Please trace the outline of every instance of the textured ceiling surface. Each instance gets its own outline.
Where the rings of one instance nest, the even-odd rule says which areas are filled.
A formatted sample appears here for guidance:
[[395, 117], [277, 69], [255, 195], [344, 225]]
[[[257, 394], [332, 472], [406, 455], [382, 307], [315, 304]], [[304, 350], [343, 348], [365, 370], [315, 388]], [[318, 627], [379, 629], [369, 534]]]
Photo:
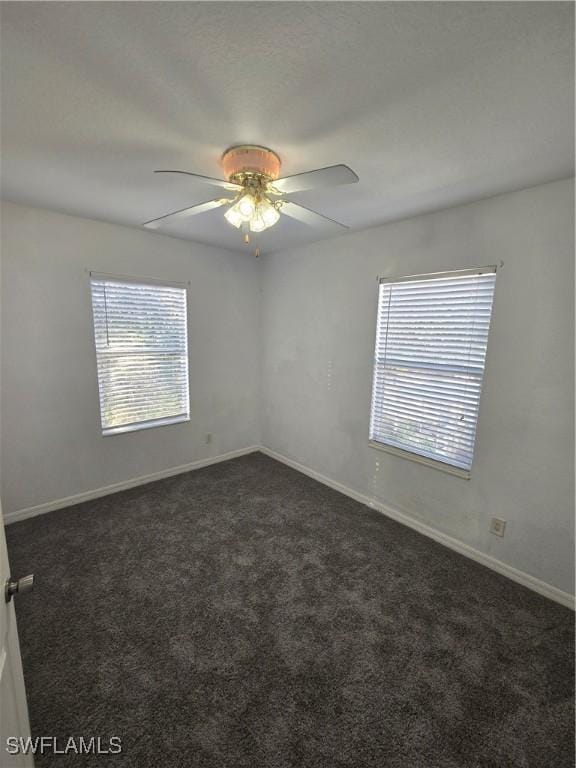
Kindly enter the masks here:
[[[299, 193], [292, 199], [358, 229], [573, 174], [573, 4], [568, 2], [452, 3], [372, 2], [300, 3], [188, 2], [3, 2], [0, 9], [2, 25], [2, 196], [9, 200], [133, 226], [174, 210], [220, 196], [218, 191], [184, 176], [153, 175], [155, 168], [176, 168], [219, 177], [222, 150], [236, 143], [262, 143], [280, 154], [286, 175], [338, 163], [350, 165], [361, 177], [357, 185]], [[229, 248], [242, 248], [239, 234], [217, 210], [172, 226], [166, 233]], [[281, 223], [259, 237], [264, 252], [294, 246], [319, 238], [315, 229], [283, 217]]]

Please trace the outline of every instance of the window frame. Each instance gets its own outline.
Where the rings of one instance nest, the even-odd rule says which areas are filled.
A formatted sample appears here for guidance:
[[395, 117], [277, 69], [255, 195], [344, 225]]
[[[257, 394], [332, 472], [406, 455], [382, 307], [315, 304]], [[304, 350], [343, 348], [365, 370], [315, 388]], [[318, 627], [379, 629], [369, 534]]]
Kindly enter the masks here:
[[[380, 303], [380, 287], [382, 283], [395, 283], [438, 279], [471, 275], [497, 274], [498, 269], [496, 265], [487, 265], [487, 266], [458, 269], [446, 269], [436, 272], [397, 276], [377, 277], [377, 283], [378, 287], [376, 305], [376, 319], [375, 326], [372, 386], [370, 400], [369, 436], [368, 443], [370, 447], [444, 472], [454, 476], [469, 480], [471, 476], [471, 469], [466, 469], [401, 448], [372, 439], [372, 419], [374, 407], [377, 373], [376, 356], [379, 331], [378, 319]], [[485, 360], [480, 384], [478, 400], [478, 408], [475, 429], [473, 459], [475, 454], [477, 434], [482, 398], [482, 393], [486, 372], [486, 360]], [[495, 286], [494, 289], [487, 335], [487, 350], [492, 324], [494, 306]]]
[[[94, 352], [100, 432], [102, 437], [107, 437], [160, 427], [169, 426], [190, 421], [190, 369], [189, 346], [189, 291], [190, 281], [182, 282], [159, 278], [143, 277], [86, 270], [88, 274], [88, 292], [90, 300], [90, 314]], [[102, 404], [98, 360], [98, 352], [96, 338], [96, 327], [94, 315], [92, 285], [93, 280], [107, 281], [125, 284], [178, 288], [184, 290], [185, 296], [185, 344], [187, 412], [180, 414], [135, 422], [128, 424], [111, 427], [105, 427], [103, 423]]]

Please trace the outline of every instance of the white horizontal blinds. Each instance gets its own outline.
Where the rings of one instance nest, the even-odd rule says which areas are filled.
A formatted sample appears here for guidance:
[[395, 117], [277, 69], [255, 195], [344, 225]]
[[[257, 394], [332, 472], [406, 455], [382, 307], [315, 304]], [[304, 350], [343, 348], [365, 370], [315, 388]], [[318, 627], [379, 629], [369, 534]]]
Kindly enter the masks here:
[[189, 411], [186, 300], [186, 288], [157, 284], [147, 284], [104, 278], [92, 277], [91, 285], [102, 425], [104, 433], [131, 425], [144, 424], [176, 417], [188, 417]]
[[380, 283], [370, 439], [466, 470], [471, 468], [496, 274], [494, 267], [474, 271], [385, 280]]

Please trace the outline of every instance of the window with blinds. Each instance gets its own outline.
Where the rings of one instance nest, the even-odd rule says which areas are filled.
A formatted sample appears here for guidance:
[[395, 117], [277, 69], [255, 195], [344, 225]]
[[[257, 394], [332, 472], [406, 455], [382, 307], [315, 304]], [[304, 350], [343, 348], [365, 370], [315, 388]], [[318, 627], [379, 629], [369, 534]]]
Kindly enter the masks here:
[[102, 431], [106, 435], [189, 420], [189, 404], [186, 288], [179, 285], [158, 284], [91, 275], [91, 287]]
[[480, 269], [380, 280], [370, 431], [370, 440], [373, 445], [470, 477], [496, 275], [495, 266]]

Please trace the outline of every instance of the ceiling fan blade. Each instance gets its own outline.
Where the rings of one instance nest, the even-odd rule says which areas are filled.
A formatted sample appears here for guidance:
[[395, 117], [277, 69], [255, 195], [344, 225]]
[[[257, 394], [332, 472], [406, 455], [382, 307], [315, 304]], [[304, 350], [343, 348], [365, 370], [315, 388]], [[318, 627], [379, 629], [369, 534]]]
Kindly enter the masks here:
[[359, 181], [359, 178], [355, 172], [347, 166], [340, 164], [281, 178], [271, 182], [268, 188], [271, 193], [288, 194], [324, 187], [355, 183]]
[[344, 230], [349, 229], [349, 227], [314, 211], [303, 206], [289, 201], [284, 201], [281, 205], [280, 211], [285, 214], [303, 223], [323, 230], [328, 233], [332, 232], [335, 234], [340, 233]]
[[233, 201], [228, 199], [219, 199], [205, 202], [200, 204], [175, 211], [144, 223], [143, 226], [152, 229], [156, 229], [169, 220], [175, 220], [184, 219], [222, 206]]
[[202, 182], [227, 189], [233, 191], [238, 191], [242, 188], [240, 185], [220, 179], [184, 171], [178, 170], [155, 170], [154, 173], [173, 173], [191, 176], [192, 177]]

